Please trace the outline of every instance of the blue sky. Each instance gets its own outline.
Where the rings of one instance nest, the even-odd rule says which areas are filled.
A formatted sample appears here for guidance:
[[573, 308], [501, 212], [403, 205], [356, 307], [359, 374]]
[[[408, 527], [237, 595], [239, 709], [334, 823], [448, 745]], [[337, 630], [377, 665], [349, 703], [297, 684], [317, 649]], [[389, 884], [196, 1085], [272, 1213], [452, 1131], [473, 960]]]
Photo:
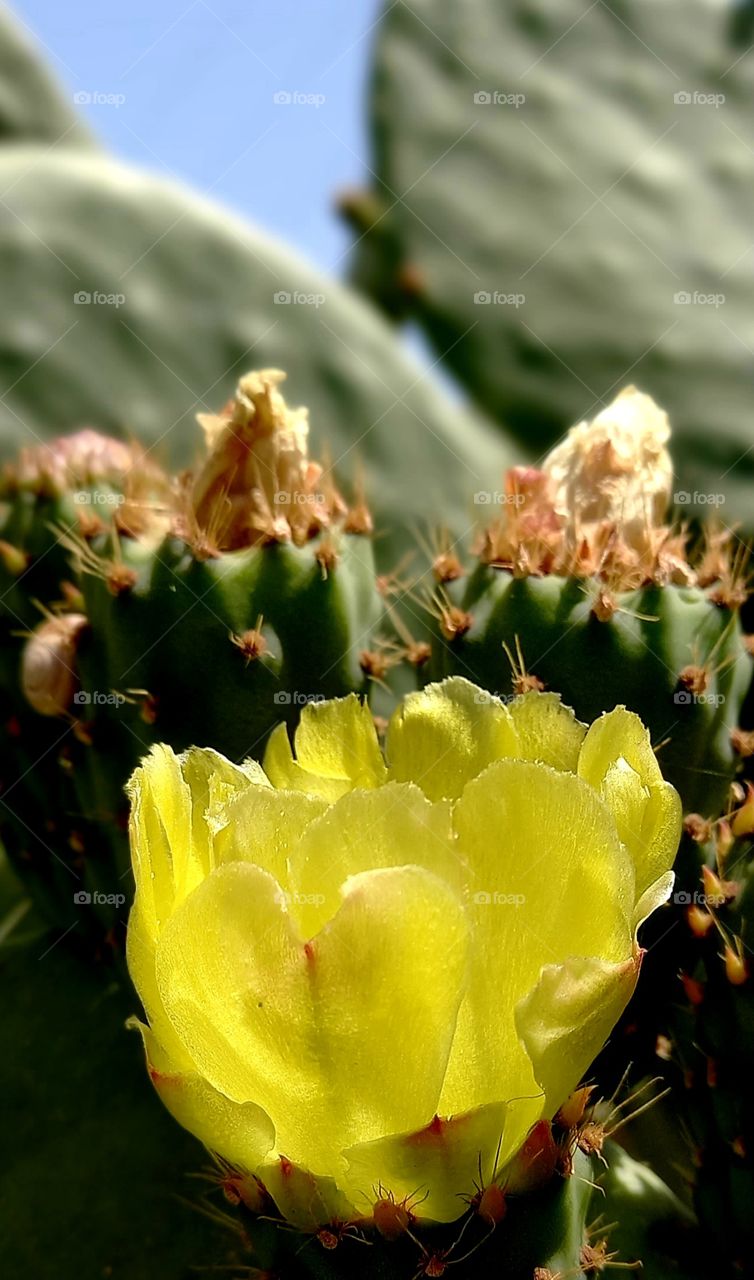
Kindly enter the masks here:
[[[36, 36], [67, 93], [122, 98], [118, 105], [92, 102], [79, 108], [105, 144], [122, 159], [183, 180], [242, 213], [300, 250], [324, 270], [343, 275], [350, 235], [333, 213], [333, 196], [340, 188], [364, 181], [369, 158], [365, 102], [370, 52], [382, 0], [128, 0], [127, 5], [111, 5], [101, 0], [18, 0], [12, 7], [29, 32]], [[303, 95], [299, 102], [275, 103], [275, 94]]]

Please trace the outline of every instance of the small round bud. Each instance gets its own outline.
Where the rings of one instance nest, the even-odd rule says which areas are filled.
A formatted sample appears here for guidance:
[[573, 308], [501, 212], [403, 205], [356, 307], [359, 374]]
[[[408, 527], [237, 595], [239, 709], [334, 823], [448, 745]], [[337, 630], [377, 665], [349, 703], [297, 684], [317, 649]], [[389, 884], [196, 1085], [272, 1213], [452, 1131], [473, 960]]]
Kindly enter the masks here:
[[24, 572], [28, 565], [29, 557], [25, 552], [4, 540], [0, 540], [0, 560], [4, 568], [8, 574], [14, 577], [18, 577]]
[[741, 951], [730, 946], [726, 946], [724, 954], [724, 961], [727, 980], [734, 986], [741, 986], [748, 980], [748, 969], [746, 961]]
[[481, 1194], [477, 1208], [478, 1215], [493, 1227], [503, 1220], [507, 1211], [506, 1197], [502, 1189], [496, 1183], [490, 1183]]
[[690, 928], [695, 937], [702, 938], [706, 936], [714, 924], [714, 918], [712, 914], [699, 905], [693, 904], [688, 907], [687, 914], [687, 921]]
[[22, 661], [22, 687], [24, 695], [34, 710], [44, 715], [55, 716], [64, 714], [72, 704], [79, 682], [76, 667], [76, 656], [81, 632], [89, 624], [85, 615], [73, 613], [47, 619], [32, 633], [24, 649]]
[[378, 1198], [373, 1207], [373, 1218], [376, 1229], [387, 1240], [391, 1241], [397, 1239], [406, 1232], [410, 1224], [410, 1215], [404, 1204], [396, 1203], [392, 1198]]

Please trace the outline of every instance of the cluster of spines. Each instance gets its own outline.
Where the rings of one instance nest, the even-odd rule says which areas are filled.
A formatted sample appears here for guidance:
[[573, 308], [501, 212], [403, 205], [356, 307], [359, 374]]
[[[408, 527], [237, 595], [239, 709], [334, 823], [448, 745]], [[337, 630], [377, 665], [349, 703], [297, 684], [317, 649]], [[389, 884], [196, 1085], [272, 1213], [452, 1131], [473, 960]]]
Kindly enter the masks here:
[[[514, 1161], [502, 1172], [495, 1167], [486, 1181], [480, 1167], [473, 1193], [463, 1197], [468, 1208], [456, 1222], [443, 1228], [422, 1219], [421, 1208], [424, 1198], [420, 1190], [399, 1199], [381, 1184], [373, 1189], [373, 1201], [365, 1213], [348, 1221], [337, 1219], [302, 1230], [294, 1228], [279, 1215], [274, 1201], [262, 1181], [218, 1159], [206, 1177], [219, 1190], [227, 1203], [237, 1209], [258, 1266], [253, 1275], [278, 1280], [278, 1265], [291, 1254], [301, 1261], [300, 1275], [351, 1274], [336, 1267], [344, 1248], [357, 1244], [379, 1246], [382, 1260], [378, 1274], [408, 1280], [457, 1274], [460, 1264], [470, 1264], [460, 1275], [476, 1275], [486, 1261], [504, 1266], [506, 1258], [505, 1224], [510, 1211], [530, 1197], [535, 1217], [544, 1204], [537, 1193], [567, 1189], [571, 1183], [581, 1195], [603, 1154], [604, 1143], [620, 1126], [620, 1107], [600, 1110], [589, 1103], [593, 1089], [585, 1086], [574, 1093], [552, 1122], [542, 1121], [535, 1125]], [[517, 1280], [562, 1280], [599, 1274], [608, 1265], [616, 1265], [617, 1254], [609, 1250], [607, 1234], [599, 1218], [583, 1235], [571, 1267], [556, 1271], [533, 1264], [527, 1271], [511, 1270]], [[333, 1257], [332, 1273], [315, 1262], [308, 1271], [305, 1261], [311, 1250], [318, 1258]], [[296, 1169], [281, 1157], [282, 1176], [294, 1176]], [[536, 1258], [537, 1241], [530, 1240], [526, 1250]], [[312, 1200], [317, 1201], [316, 1185], [312, 1182]], [[372, 1276], [367, 1262], [359, 1269]], [[632, 1268], [641, 1264], [630, 1262], [617, 1264]]]
[[513, 578], [552, 577], [581, 580], [590, 594], [592, 617], [606, 623], [621, 609], [620, 596], [651, 586], [697, 587], [705, 591], [711, 603], [735, 612], [745, 603], [749, 595], [748, 572], [750, 550], [730, 529], [709, 525], [695, 537], [687, 527], [669, 524], [656, 527], [649, 524], [640, 543], [626, 541], [614, 520], [585, 525], [575, 537], [566, 520], [557, 513], [548, 493], [545, 472], [517, 467], [507, 473], [502, 511], [476, 535], [472, 549], [475, 560], [469, 567], [444, 529], [437, 534], [431, 552], [431, 571], [435, 587], [428, 604], [444, 640], [450, 643], [462, 638], [474, 625], [473, 612], [458, 605], [447, 589], [479, 566], [508, 572]]

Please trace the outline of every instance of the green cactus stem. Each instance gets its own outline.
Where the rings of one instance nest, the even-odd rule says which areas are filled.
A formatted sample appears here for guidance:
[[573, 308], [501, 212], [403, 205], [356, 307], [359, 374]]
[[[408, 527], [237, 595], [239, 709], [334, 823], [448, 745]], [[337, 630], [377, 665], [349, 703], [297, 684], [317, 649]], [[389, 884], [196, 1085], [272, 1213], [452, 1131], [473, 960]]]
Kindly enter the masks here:
[[107, 930], [121, 931], [130, 894], [123, 785], [139, 759], [154, 741], [167, 741], [178, 749], [203, 743], [236, 760], [261, 754], [270, 730], [281, 720], [293, 725], [308, 701], [355, 692], [367, 696], [374, 677], [382, 679], [391, 660], [376, 631], [383, 610], [371, 553], [371, 518], [362, 495], [347, 505], [327, 470], [307, 457], [307, 411], [289, 409], [278, 389], [284, 375], [274, 370], [242, 377], [235, 399], [218, 415], [201, 415], [207, 458], [194, 473], [170, 477], [143, 451], [88, 431], [26, 453], [6, 472], [0, 549], [3, 725], [0, 815], [11, 857], [57, 925], [83, 932], [81, 904], [72, 901], [74, 893], [89, 895]]

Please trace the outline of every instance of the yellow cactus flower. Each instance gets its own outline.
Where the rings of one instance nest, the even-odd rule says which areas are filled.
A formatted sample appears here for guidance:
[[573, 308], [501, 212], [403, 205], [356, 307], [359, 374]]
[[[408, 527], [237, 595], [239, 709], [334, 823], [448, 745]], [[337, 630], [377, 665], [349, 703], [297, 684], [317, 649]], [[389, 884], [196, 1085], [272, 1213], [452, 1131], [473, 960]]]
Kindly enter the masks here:
[[516, 1154], [534, 1123], [554, 1115], [599, 1052], [634, 989], [640, 965], [637, 925], [669, 895], [681, 821], [678, 795], [662, 778], [645, 729], [635, 715], [619, 707], [587, 728], [553, 694], [529, 693], [506, 705], [457, 677], [407, 697], [392, 718], [382, 754], [369, 711], [354, 697], [307, 706], [291, 746], [283, 725], [271, 737], [264, 765], [234, 765], [212, 751], [155, 748], [132, 778], [132, 847], [137, 890], [127, 938], [129, 966], [150, 1025], [142, 1027], [151, 1079], [171, 1113], [213, 1151], [262, 1182], [285, 1217], [302, 1227], [361, 1216], [379, 1185], [398, 1202], [422, 1189], [422, 1216], [446, 1223], [459, 1217], [480, 1173], [486, 1180]]

